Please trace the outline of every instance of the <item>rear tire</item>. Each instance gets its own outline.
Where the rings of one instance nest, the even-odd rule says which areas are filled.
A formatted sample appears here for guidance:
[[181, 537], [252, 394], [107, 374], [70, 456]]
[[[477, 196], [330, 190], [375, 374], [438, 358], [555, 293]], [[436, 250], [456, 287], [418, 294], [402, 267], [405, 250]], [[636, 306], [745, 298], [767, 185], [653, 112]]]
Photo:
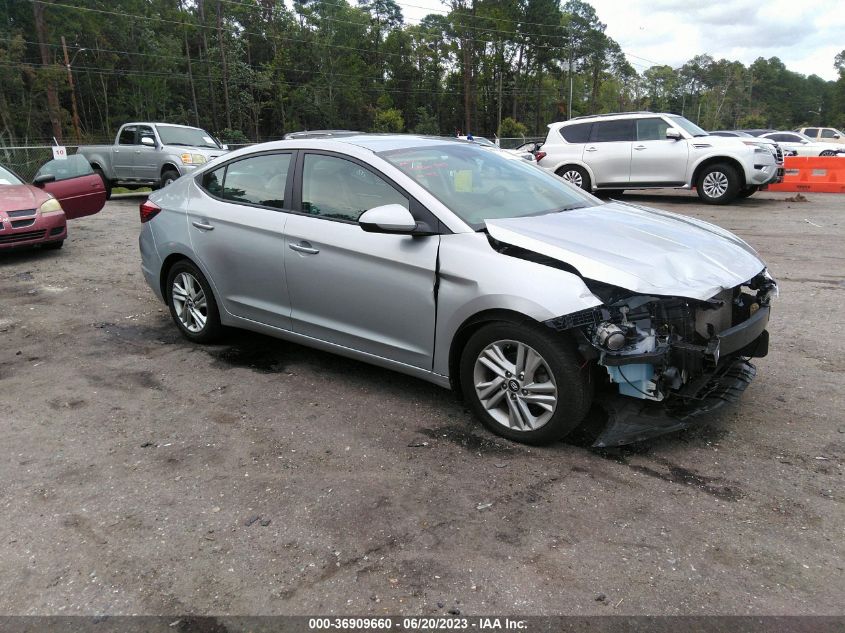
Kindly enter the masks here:
[[174, 181], [179, 178], [179, 174], [175, 170], [170, 169], [163, 171], [161, 178], [160, 184], [160, 188], [164, 188], [170, 184]]
[[543, 326], [526, 321], [522, 323], [496, 322], [484, 325], [470, 337], [461, 355], [460, 376], [464, 397], [476, 416], [494, 433], [515, 441], [530, 444], [545, 444], [558, 440], [568, 434], [582, 422], [591, 405], [593, 390], [589, 369], [580, 360], [570, 339]]
[[220, 321], [218, 308], [210, 285], [200, 270], [188, 260], [182, 260], [173, 265], [168, 274], [166, 285], [166, 300], [173, 320], [184, 337], [195, 343], [212, 343], [221, 336], [223, 329]]
[[92, 171], [100, 177], [103, 183], [106, 195], [106, 200], [110, 200], [112, 193], [112, 189], [111, 184], [107, 178], [102, 170], [96, 168]]
[[575, 165], [567, 165], [558, 169], [556, 173], [559, 177], [584, 190], [590, 192], [591, 190], [591, 181], [588, 172], [582, 167]]
[[760, 190], [758, 186], [750, 186], [752, 187], [747, 187], [740, 190], [737, 195], [738, 198], [745, 198], [749, 197]]
[[700, 199], [707, 204], [726, 204], [735, 199], [740, 189], [740, 179], [735, 169], [730, 165], [723, 163], [718, 163], [704, 168], [699, 175], [696, 185], [697, 192]]

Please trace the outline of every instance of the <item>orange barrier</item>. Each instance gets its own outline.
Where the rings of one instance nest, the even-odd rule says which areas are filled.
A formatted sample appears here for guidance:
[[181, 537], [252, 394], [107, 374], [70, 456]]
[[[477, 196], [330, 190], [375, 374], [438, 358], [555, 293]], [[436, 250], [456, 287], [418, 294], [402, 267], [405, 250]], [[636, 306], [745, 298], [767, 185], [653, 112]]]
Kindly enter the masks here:
[[787, 156], [784, 160], [785, 175], [783, 183], [768, 185], [767, 190], [771, 191], [837, 193], [845, 193], [845, 155], [829, 157], [807, 157]]

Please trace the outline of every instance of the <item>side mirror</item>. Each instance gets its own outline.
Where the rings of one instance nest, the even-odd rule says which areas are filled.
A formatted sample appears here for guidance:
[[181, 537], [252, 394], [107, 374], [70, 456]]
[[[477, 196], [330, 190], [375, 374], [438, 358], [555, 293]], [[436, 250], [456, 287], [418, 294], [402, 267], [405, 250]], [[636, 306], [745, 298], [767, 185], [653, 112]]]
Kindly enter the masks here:
[[834, 133], [833, 138], [836, 139], [840, 139], [841, 137], [841, 135], [837, 133]]
[[678, 129], [674, 128], [667, 128], [665, 135], [667, 139], [677, 140], [681, 140], [683, 138], [681, 133]]
[[365, 232], [380, 233], [403, 234], [409, 235], [415, 232], [417, 228], [417, 223], [408, 209], [399, 204], [390, 204], [368, 209], [359, 218], [358, 223]]
[[51, 174], [43, 174], [34, 178], [33, 183], [36, 187], [41, 187], [45, 184], [50, 183], [55, 181], [56, 179], [55, 175]]
[[155, 147], [156, 143], [154, 139], [146, 136], [141, 138], [141, 144], [148, 146]]
[[229, 150], [229, 148], [227, 144], [222, 144], [222, 149], [225, 150]]

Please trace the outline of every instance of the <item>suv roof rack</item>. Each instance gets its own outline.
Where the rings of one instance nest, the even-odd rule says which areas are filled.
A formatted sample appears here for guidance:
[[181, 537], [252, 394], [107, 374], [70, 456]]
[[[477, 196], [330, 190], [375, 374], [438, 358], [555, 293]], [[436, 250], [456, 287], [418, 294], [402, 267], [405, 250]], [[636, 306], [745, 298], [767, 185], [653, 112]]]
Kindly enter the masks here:
[[629, 112], [623, 112], [607, 113], [591, 115], [585, 115], [574, 117], [568, 120], [579, 120], [589, 118], [595, 118], [616, 116], [638, 114], [646, 114], [650, 115], [659, 114], [651, 111], [631, 111]]

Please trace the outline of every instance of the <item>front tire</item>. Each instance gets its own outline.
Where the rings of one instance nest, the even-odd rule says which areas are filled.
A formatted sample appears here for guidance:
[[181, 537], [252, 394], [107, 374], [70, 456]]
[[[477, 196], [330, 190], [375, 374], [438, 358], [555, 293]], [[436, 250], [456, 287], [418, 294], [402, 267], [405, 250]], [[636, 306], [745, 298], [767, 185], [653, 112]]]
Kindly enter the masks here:
[[740, 179], [735, 169], [730, 165], [722, 163], [706, 166], [699, 175], [696, 185], [698, 196], [704, 202], [710, 204], [726, 204], [733, 200], [740, 191]]
[[582, 167], [575, 165], [568, 165], [560, 168], [555, 172], [559, 177], [584, 190], [590, 192], [591, 190], [591, 181], [588, 172]]
[[820, 156], [825, 157], [836, 156], [837, 154], [838, 153], [832, 150], [823, 150], [820, 154]]
[[191, 262], [184, 260], [176, 263], [169, 272], [166, 284], [167, 293], [166, 297], [171, 316], [184, 337], [195, 343], [210, 343], [218, 339], [222, 333], [222, 326], [220, 322], [218, 309], [210, 285], [200, 270]]
[[589, 371], [580, 360], [571, 341], [565, 336], [533, 323], [496, 322], [484, 325], [470, 337], [462, 353], [460, 367], [460, 377], [464, 397], [475, 414], [490, 431], [514, 441], [530, 444], [545, 444], [561, 439], [579, 425], [587, 414], [592, 401], [593, 386], [589, 378]]
[[750, 186], [752, 187], [747, 187], [740, 190], [737, 195], [738, 198], [745, 198], [749, 197], [755, 193], [759, 190], [759, 186]]

